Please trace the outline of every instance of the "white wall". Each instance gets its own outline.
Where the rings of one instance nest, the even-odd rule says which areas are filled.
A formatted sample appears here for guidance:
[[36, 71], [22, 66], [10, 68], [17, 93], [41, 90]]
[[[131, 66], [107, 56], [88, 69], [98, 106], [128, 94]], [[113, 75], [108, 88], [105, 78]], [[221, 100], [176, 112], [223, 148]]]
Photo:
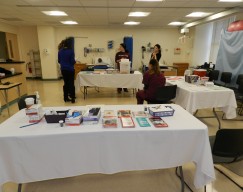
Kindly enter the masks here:
[[[83, 63], [92, 63], [94, 57], [103, 56], [110, 56], [114, 63], [114, 58], [120, 43], [123, 43], [123, 36], [133, 36], [133, 68], [137, 69], [141, 66], [142, 54], [141, 47], [146, 46], [150, 42], [152, 46], [156, 44], [160, 44], [162, 48], [162, 57], [161, 61], [166, 63], [168, 65], [172, 65], [173, 62], [187, 62], [191, 63], [191, 58], [192, 46], [187, 44], [178, 44], [178, 39], [181, 35], [178, 31], [178, 29], [116, 29], [78, 28], [73, 28], [61, 27], [56, 29], [56, 46], [63, 39], [69, 36], [75, 36], [75, 55], [78, 60]], [[84, 58], [84, 47], [88, 47], [89, 44], [91, 44], [93, 48], [105, 48], [105, 53], [90, 53]], [[114, 48], [110, 50], [107, 49], [107, 43], [110, 39], [114, 41]], [[174, 48], [176, 48], [179, 47], [182, 49], [182, 53], [179, 55], [174, 55]], [[146, 53], [144, 61], [148, 62], [151, 53]]]
[[17, 27], [3, 23], [0, 23], [0, 31], [5, 32], [14, 33], [12, 34], [17, 34], [18, 32], [18, 27]]
[[195, 34], [194, 47], [192, 59], [192, 65], [195, 66], [204, 64], [204, 62], [209, 62], [210, 53], [211, 49], [212, 38], [213, 34], [213, 23], [209, 23], [201, 25], [195, 27]]
[[[19, 50], [20, 52], [20, 56], [21, 60], [25, 61], [25, 63], [26, 63], [30, 62], [30, 58], [29, 54], [28, 54], [30, 50], [34, 50], [35, 51], [39, 50], [38, 38], [37, 31], [37, 27], [19, 27], [19, 33], [18, 37], [20, 46]], [[26, 73], [27, 77], [32, 77], [32, 75], [27, 69]]]
[[[57, 53], [56, 49], [57, 49], [55, 42], [55, 36], [56, 36], [54, 27], [44, 26], [38, 26], [37, 29], [38, 34], [38, 38], [40, 54], [42, 71], [42, 78], [45, 79], [55, 79], [59, 78], [58, 71], [57, 57]], [[48, 53], [43, 52], [46, 48], [48, 51]]]
[[[26, 63], [29, 62], [29, 58], [27, 54], [30, 49], [39, 49], [41, 54], [42, 73], [44, 79], [53, 79], [58, 78], [57, 49], [59, 42], [63, 39], [69, 36], [75, 36], [75, 50], [76, 58], [83, 63], [92, 63], [95, 56], [110, 56], [113, 62], [119, 44], [122, 43], [124, 36], [133, 35], [133, 68], [138, 70], [141, 66], [142, 54], [141, 47], [146, 46], [150, 42], [152, 46], [158, 43], [162, 48], [162, 56], [161, 63], [165, 62], [166, 65], [171, 65], [175, 62], [186, 62], [191, 63], [192, 57], [192, 43], [180, 44], [178, 43], [178, 39], [181, 35], [178, 29], [135, 29], [131, 28], [123, 29], [90, 28], [72, 27], [57, 27], [57, 28], [45, 26], [31, 27], [13, 27], [9, 25], [0, 23], [0, 31], [9, 32], [14, 33], [18, 35], [21, 60], [24, 60]], [[86, 57], [84, 57], [84, 47], [86, 47], [91, 43], [93, 48], [105, 48], [105, 53], [91, 53]], [[114, 48], [110, 50], [107, 49], [107, 43], [110, 39], [114, 41]], [[180, 55], [174, 54], [174, 48], [179, 48], [182, 50]], [[145, 63], [149, 62], [150, 54], [152, 53], [145, 53]], [[48, 55], [43, 54], [43, 49], [49, 48], [50, 54]], [[193, 33], [190, 29], [191, 37]], [[88, 38], [81, 38], [86, 37]]]

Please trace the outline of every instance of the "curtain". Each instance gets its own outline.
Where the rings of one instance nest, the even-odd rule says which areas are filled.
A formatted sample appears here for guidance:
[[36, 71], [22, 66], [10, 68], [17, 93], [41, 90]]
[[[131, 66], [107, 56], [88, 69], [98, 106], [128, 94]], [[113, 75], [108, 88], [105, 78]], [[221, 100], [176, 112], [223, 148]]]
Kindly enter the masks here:
[[221, 30], [221, 37], [218, 54], [217, 56], [216, 65], [215, 69], [219, 70], [221, 73], [224, 72], [232, 72], [232, 77], [231, 86], [236, 86], [236, 81], [238, 74], [243, 74], [243, 31], [239, 31], [229, 32], [225, 30]]

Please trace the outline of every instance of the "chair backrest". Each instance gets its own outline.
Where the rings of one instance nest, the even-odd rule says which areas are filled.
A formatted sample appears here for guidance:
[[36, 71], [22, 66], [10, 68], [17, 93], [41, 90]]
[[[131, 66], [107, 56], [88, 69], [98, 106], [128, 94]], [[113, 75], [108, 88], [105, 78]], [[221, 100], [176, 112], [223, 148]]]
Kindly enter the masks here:
[[212, 152], [213, 154], [214, 155], [222, 157], [230, 157], [235, 158], [239, 157], [243, 155], [243, 129], [221, 129], [217, 131], [215, 141]]
[[209, 72], [209, 81], [217, 81], [219, 76], [219, 70], [213, 70]]
[[177, 85], [169, 85], [171, 86], [167, 86], [159, 87], [156, 92], [155, 97], [156, 101], [161, 101], [161, 103], [166, 103], [170, 101], [176, 97], [176, 95]]
[[94, 67], [94, 71], [96, 69], [108, 69], [108, 66], [106, 65], [95, 65]]
[[228, 83], [232, 83], [231, 82], [232, 73], [230, 72], [222, 72], [220, 80], [226, 84]]
[[26, 108], [26, 106], [25, 99], [28, 98], [34, 98], [34, 102], [36, 105], [36, 95], [26, 95], [28, 96], [24, 96], [19, 99], [18, 104], [19, 110]]
[[240, 84], [240, 80], [243, 79], [243, 74], [239, 74], [237, 78], [236, 83], [238, 86]]
[[239, 83], [238, 86], [239, 84], [238, 88], [238, 92], [241, 94], [243, 94], [243, 78], [239, 80]]
[[99, 64], [98, 59], [101, 58], [103, 63], [105, 63], [109, 65], [112, 65], [112, 62], [110, 57], [106, 56], [101, 56], [103, 57], [95, 57], [94, 60], [94, 64]]

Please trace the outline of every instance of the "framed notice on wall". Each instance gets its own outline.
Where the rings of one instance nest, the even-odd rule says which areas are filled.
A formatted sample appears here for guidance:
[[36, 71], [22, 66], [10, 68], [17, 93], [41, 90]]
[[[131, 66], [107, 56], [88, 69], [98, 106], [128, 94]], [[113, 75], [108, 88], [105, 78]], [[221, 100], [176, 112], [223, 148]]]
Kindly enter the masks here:
[[181, 54], [181, 48], [174, 48], [174, 54]]

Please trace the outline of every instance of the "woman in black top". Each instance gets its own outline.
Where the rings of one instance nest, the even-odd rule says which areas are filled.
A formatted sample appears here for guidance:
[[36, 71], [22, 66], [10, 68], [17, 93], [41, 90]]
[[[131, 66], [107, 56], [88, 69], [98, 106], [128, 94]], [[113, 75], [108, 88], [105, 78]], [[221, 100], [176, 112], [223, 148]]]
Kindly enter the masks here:
[[[121, 59], [129, 59], [130, 61], [130, 56], [127, 50], [126, 49], [126, 45], [123, 43], [121, 43], [119, 48], [119, 52], [117, 52], [115, 57], [115, 61], [117, 65], [118, 70], [120, 70], [120, 65]], [[121, 93], [122, 89], [122, 88], [117, 88], [117, 92], [120, 93]], [[128, 92], [128, 89], [127, 88], [123, 88], [124, 91], [124, 92]]]
[[159, 63], [159, 61], [161, 57], [161, 46], [158, 44], [157, 43], [154, 47], [153, 52], [151, 55], [151, 59], [156, 59]]

